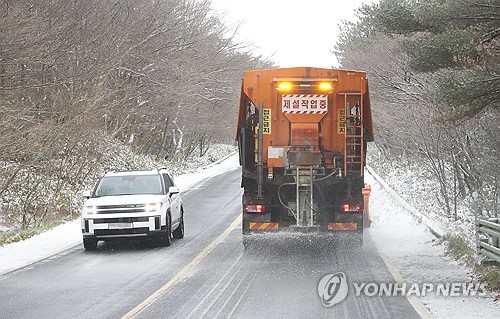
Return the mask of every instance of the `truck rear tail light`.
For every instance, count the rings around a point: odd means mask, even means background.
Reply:
[[[358,205],[343,204],[342,207],[342,211],[345,212],[360,212],[361,210],[361,205],[357,204]]]
[[[244,205],[244,212],[247,213],[264,213],[265,209],[265,206],[261,204],[254,204],[250,205],[246,204],[248,205]]]

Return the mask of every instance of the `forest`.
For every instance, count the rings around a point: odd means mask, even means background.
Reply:
[[[189,155],[203,155],[213,143],[234,143],[235,106],[238,100],[243,70],[271,66],[270,62],[252,54],[246,46],[233,40],[237,29],[227,27],[209,1],[179,0],[146,1],[138,0],[107,1],[97,0],[74,1],[56,0],[27,1],[21,0],[1,0],[0,5],[0,181],[1,215],[16,227],[27,228],[42,225],[52,212],[68,206],[66,189],[79,190],[88,177],[102,172],[103,166],[117,144],[125,144],[138,154],[146,154],[156,159],[181,161]]]
[[[92,177],[101,172],[124,147],[157,160],[180,161],[191,155],[203,155],[215,143],[232,144],[242,74],[244,70],[275,67],[274,63],[263,57],[254,55],[248,45],[234,40],[238,30],[227,26],[208,0],[120,0],[116,1],[0,0],[0,216],[16,227],[27,228],[39,226],[47,221],[47,216],[67,206],[67,189],[79,190]],[[500,203],[499,129],[500,125],[500,3],[496,0],[382,0],[357,9],[357,20],[340,22],[341,32],[333,50],[342,68],[364,70],[368,72],[375,125],[376,147],[371,149],[371,157],[405,165],[410,171],[422,170],[435,186],[420,197],[420,202],[438,202],[436,210],[443,219],[459,223],[470,222],[473,208],[472,194],[477,193],[480,214],[485,217],[498,215]],[[377,170],[389,172],[392,166],[376,167],[377,161],[371,161]]]
[[[435,189],[430,189],[415,201],[421,204],[438,202],[436,209],[440,218],[460,224],[467,224],[469,229],[473,228],[474,193],[478,194],[478,210],[481,217],[494,217],[499,214],[500,186],[500,165],[498,159],[500,147],[499,129],[500,125],[500,5],[499,0],[382,0],[376,4],[362,6],[357,12],[358,21],[344,21],[341,25],[341,34],[335,46],[335,52],[344,68],[366,70],[369,76],[376,135],[376,148],[374,153],[390,162],[408,166],[409,170],[419,169],[434,182]],[[378,169],[389,171],[392,167]]]

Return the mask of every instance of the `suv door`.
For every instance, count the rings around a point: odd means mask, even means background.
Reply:
[[[169,195],[172,225],[170,225],[175,227],[171,230],[175,229],[180,221],[180,216],[181,218],[180,211],[180,195],[179,193],[177,194],[173,194]],[[168,191],[171,186],[175,186],[174,182],[168,174],[165,173],[161,175],[164,181],[166,194]]]

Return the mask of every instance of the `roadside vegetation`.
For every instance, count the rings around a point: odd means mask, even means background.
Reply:
[[[20,241],[27,239],[44,232],[63,223],[63,221],[52,223],[48,223],[42,226],[35,227],[27,229],[17,229],[4,231],[0,231],[0,246]]]
[[[446,247],[445,251],[447,255],[454,258],[472,268],[479,276],[478,280],[488,283],[488,288],[492,290],[500,293],[500,268],[491,263],[485,262],[479,263],[474,249],[471,248],[461,237],[448,235],[443,238]]]
[[[495,217],[500,214],[500,163],[498,159],[500,148],[500,136],[497,131],[500,120],[500,30],[498,25],[499,7],[497,1],[483,0],[471,2],[463,0],[412,0],[406,1],[382,0],[375,4],[362,6],[358,12],[358,21],[344,22],[342,33],[336,45],[336,53],[344,68],[367,70],[369,78],[376,135],[375,148],[371,148],[371,165],[385,177],[397,170],[400,177],[403,196],[419,195],[409,199],[420,209],[447,224],[465,224],[471,230],[474,226],[472,222],[474,207],[472,193],[478,192],[478,212],[481,217]],[[410,179],[419,175],[427,187],[424,191],[419,188],[421,184]],[[471,243],[470,231],[465,233],[458,229],[467,243]]]
[[[449,254],[467,262],[494,288],[498,289],[499,266],[477,266],[474,245],[474,211],[482,218],[500,217],[500,136],[498,132],[500,117],[500,28],[498,23],[500,8],[497,0],[480,0],[471,2],[464,0],[381,0],[377,3],[359,8],[357,21],[343,21],[341,35],[336,45],[336,54],[343,68],[367,70],[369,79],[376,138],[375,146],[369,149],[368,162],[402,197],[431,218],[441,223],[449,234],[445,239]],[[478,194],[477,204],[473,199],[474,192]]]
[[[4,205],[4,213],[0,225],[0,246],[26,239],[73,219],[78,218],[84,200],[80,193],[85,190],[92,190],[98,180],[106,170],[113,169],[117,170],[138,169],[166,168],[175,176],[195,171],[201,168],[206,167],[236,152],[237,147],[226,144],[215,144],[202,156],[193,154],[178,162],[164,160],[156,161],[154,156],[134,153],[133,148],[128,145],[109,138],[101,149],[106,152],[101,162],[96,163],[89,167],[87,177],[79,183],[75,182],[66,184],[67,189],[58,197],[54,196],[52,200],[43,201],[42,194],[39,200],[53,209],[42,216],[34,214],[21,214],[16,210]],[[5,192],[5,198],[12,208],[18,207],[23,198],[22,192],[16,191],[23,188],[23,180],[18,182],[13,183],[12,190]],[[46,189],[45,194],[51,194],[50,186],[58,182],[53,176],[42,175],[40,185]],[[19,227],[19,218],[23,218],[30,221],[31,227]],[[105,137],[100,137],[105,141]]]
[[[234,40],[235,30],[224,25],[218,15],[206,0],[166,1],[120,0],[116,1],[89,0],[83,1],[45,0],[37,1],[0,1],[0,232],[2,223],[28,233],[33,229],[54,223],[68,215],[68,189],[75,193],[107,168],[132,168],[140,162],[146,167],[150,162],[182,165],[192,157],[204,157],[217,143],[233,144],[236,109],[243,70],[270,67],[270,62],[252,54],[250,48]]]

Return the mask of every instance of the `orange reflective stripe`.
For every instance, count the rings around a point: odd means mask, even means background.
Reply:
[[[250,230],[274,230],[278,229],[278,223],[249,223],[249,226]]]
[[[357,223],[331,223],[329,224],[328,225],[328,230],[357,230]]]

